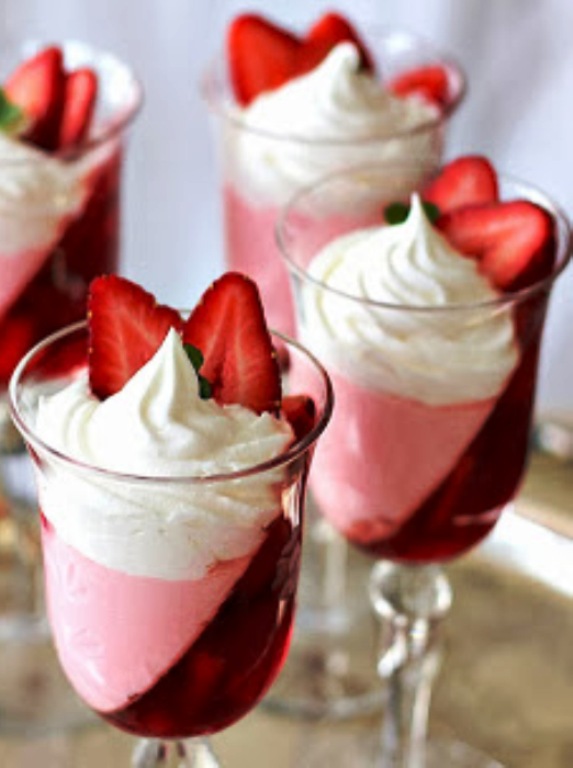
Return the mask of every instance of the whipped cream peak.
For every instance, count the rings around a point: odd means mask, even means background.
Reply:
[[[233,114],[237,119],[225,140],[226,151],[237,182],[253,196],[263,196],[267,202],[283,203],[297,190],[342,167],[403,159],[420,158],[421,173],[441,152],[441,142],[434,126],[440,113],[435,107],[418,99],[399,98],[386,91],[374,73],[361,67],[358,49],[352,43],[344,42],[334,47],[314,70],[291,80],[279,88],[261,94],[249,105]]]
[[[491,398],[499,394],[517,363],[518,354],[510,308],[494,304],[498,295],[485,276],[480,273],[477,261],[458,253],[429,221],[418,196],[414,194],[409,217],[401,224],[361,229],[333,240],[315,256],[308,268],[309,275],[326,287],[309,282],[303,284],[303,337],[314,352],[328,365],[342,373],[351,371],[353,379],[370,388],[435,405],[445,405]]]
[[[415,100],[395,97],[383,88],[373,73],[361,67],[360,54],[355,45],[349,42],[343,42],[335,46],[314,70],[291,80],[277,89],[260,94],[243,113],[245,123],[256,129],[283,134],[287,124],[289,137],[309,141],[352,141],[404,132],[436,117],[437,113],[435,108]]]
[[[17,215],[20,209],[28,222],[33,219],[34,215],[68,215],[77,212],[83,202],[84,192],[78,176],[77,164],[65,163],[38,150],[15,137],[0,131],[0,196],[0,211]]]
[[[185,478],[211,477],[253,468],[283,453],[294,438],[289,423],[268,413],[258,414],[240,405],[221,405],[211,399],[200,399],[198,379],[178,334],[172,329],[154,356],[118,392],[101,402],[90,393],[86,376],[81,376],[56,394],[40,398],[36,422],[37,435],[47,444],[70,457],[104,470],[148,477],[148,483],[123,481],[80,471],[54,461],[52,472],[39,473],[41,507],[64,541],[98,563],[126,573],[169,579],[201,578],[215,562],[247,556],[261,543],[266,525],[281,511],[279,486],[282,470],[278,469],[236,479],[188,483]],[[161,483],[164,477],[181,478],[181,483]]]

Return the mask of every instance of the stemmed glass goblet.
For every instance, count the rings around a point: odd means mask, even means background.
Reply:
[[[490,532],[505,507],[512,502],[525,469],[541,339],[551,287],[571,256],[571,237],[566,218],[551,201],[532,187],[501,177],[499,197],[531,200],[549,211],[555,224],[555,266],[551,275],[525,288],[486,299],[429,304],[427,296],[441,291],[425,257],[417,251],[404,270],[393,260],[387,276],[398,297],[412,270],[420,269],[410,303],[376,297],[382,278],[372,273],[372,265],[385,254],[352,248],[359,231],[382,226],[390,179],[403,177],[404,168],[372,165],[336,173],[294,197],[278,223],[278,242],[292,278],[300,339],[329,369],[337,404],[332,422],[316,454],[310,489],[319,510],[354,545],[376,559],[369,583],[370,604],[382,623],[377,671],[386,683],[387,703],[382,739],[373,746],[354,740],[350,753],[337,745],[324,761],[330,765],[379,765],[385,768],[407,768],[494,765],[462,745],[439,747],[426,738],[431,683],[439,667],[439,626],[451,606],[452,593],[442,564],[467,552]],[[332,259],[318,262],[335,240],[337,250]],[[347,201],[345,215],[333,214],[343,199]],[[344,276],[338,283],[329,282],[332,271]]]
[[[341,73],[315,97],[307,90],[308,106],[299,101],[291,119],[272,119],[273,114],[282,115],[284,107],[242,107],[235,94],[228,49],[215,57],[205,71],[200,88],[213,119],[214,142],[219,162],[225,261],[228,268],[249,274],[258,283],[270,325],[291,336],[295,321],[288,276],[277,249],[274,234],[277,215],[294,193],[325,175],[349,166],[374,162],[395,162],[397,158],[416,158],[403,185],[413,189],[441,164],[450,124],[465,96],[465,74],[459,64],[447,53],[423,37],[403,29],[378,27],[358,24],[359,33],[374,64],[380,91],[391,90],[391,83],[423,68],[438,69],[445,76],[447,96],[438,110],[414,98],[410,118],[401,120],[389,100],[384,110],[379,102],[369,103],[359,82]],[[348,546],[343,538],[309,505],[301,585],[301,597],[293,650],[283,675],[263,704],[271,711],[305,717],[338,719],[381,709],[380,691],[365,672],[360,655],[353,652],[354,626],[368,608],[367,601],[351,601],[347,581]],[[327,639],[333,650],[326,652],[324,644],[315,642],[318,637]],[[276,94],[265,94],[272,102]],[[412,119],[419,108],[419,118]]]
[[[75,690],[96,713],[116,727],[145,738],[135,749],[133,766],[147,768],[157,765],[217,765],[216,760],[202,738],[239,720],[260,700],[283,664],[291,635],[299,566],[305,485],[314,446],[330,418],[332,398],[329,380],[321,366],[297,344],[276,335],[273,342],[288,350],[289,359],[306,372],[307,394],[317,407],[314,427],[279,456],[262,464],[229,473],[178,477],[129,475],[85,464],[55,449],[39,436],[35,422],[40,397],[81,377],[86,367],[87,331],[83,322],[55,334],[29,352],[19,364],[10,383],[11,412],[32,456],[38,484],[48,613],[60,662]],[[262,528],[244,513],[253,503],[268,511]],[[173,521],[179,526],[177,536],[168,530]],[[105,514],[120,505],[121,515]]]

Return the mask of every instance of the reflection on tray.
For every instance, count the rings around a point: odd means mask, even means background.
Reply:
[[[494,532],[480,550],[480,554],[496,561],[496,565],[511,567],[539,581],[569,597],[573,597],[573,539],[535,522],[514,512],[508,511],[503,515]]]

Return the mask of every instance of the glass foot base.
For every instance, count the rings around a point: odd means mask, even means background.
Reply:
[[[371,561],[350,551],[346,543],[315,511],[310,494],[308,503],[307,538],[304,544],[295,632],[285,667],[262,703],[263,708],[273,714],[311,720],[345,720],[382,712],[383,690],[375,671],[377,640],[377,626],[368,601],[366,580]]]
[[[131,764],[132,768],[221,768],[208,742],[203,739],[191,739],[178,741],[164,742],[152,739],[142,739],[137,742],[133,752]]]
[[[294,640],[285,665],[279,677],[263,701],[261,706],[270,713],[297,718],[319,720],[342,720],[371,715],[382,711],[384,694],[379,680],[374,672],[374,649],[368,641],[369,628],[365,627],[362,637],[352,637],[352,633],[315,637],[314,642],[307,636]]]
[[[367,736],[355,732],[340,734],[329,734],[305,744],[296,762],[298,768],[346,768],[351,765],[360,768],[504,768],[501,763],[471,746],[458,741],[440,740],[432,740],[425,745],[424,754],[412,758],[407,765],[399,764],[383,757],[379,745],[379,737],[369,734]]]

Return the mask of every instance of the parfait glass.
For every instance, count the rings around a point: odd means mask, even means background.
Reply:
[[[310,136],[286,122],[279,132],[258,128],[245,115],[233,96],[226,54],[220,54],[208,65],[201,82],[202,93],[212,118],[214,144],[219,168],[220,202],[224,239],[224,260],[227,268],[244,272],[258,282],[269,325],[291,336],[296,325],[287,270],[276,246],[275,227],[280,211],[296,192],[332,172],[354,165],[386,162],[393,164],[402,157],[410,162],[401,181],[401,191],[408,194],[442,163],[450,118],[455,114],[465,94],[465,76],[460,66],[449,55],[415,33],[395,28],[372,28],[360,34],[372,56],[381,87],[404,73],[422,66],[443,66],[448,78],[448,101],[413,128],[380,123],[366,135],[357,136],[354,125],[361,122],[350,97],[348,106],[339,94],[340,105],[330,111],[327,105]],[[309,505],[301,587],[301,603],[297,620],[297,637],[305,637],[305,649],[299,649],[307,668],[301,675],[285,673],[264,704],[275,711],[304,716],[340,718],[365,712],[380,705],[378,691],[363,674],[360,661],[350,652],[352,631],[362,607],[347,581],[347,546],[344,539]],[[312,635],[317,628],[332,638],[344,663],[335,669],[319,647],[312,648]],[[346,135],[338,124],[351,126]]]
[[[51,720],[61,724],[69,715],[63,700],[56,700],[59,683],[37,667],[48,634],[42,598],[39,532],[35,515],[32,470],[21,438],[9,416],[7,389],[10,376],[22,355],[47,335],[85,316],[85,301],[89,284],[96,275],[117,271],[120,254],[121,214],[121,190],[126,138],[142,102],[142,88],[130,68],[111,53],[71,40],[59,44],[67,71],[89,67],[97,74],[98,92],[89,135],[82,143],[68,150],[43,151],[21,142],[3,143],[0,161],[0,402],[0,636],[9,666],[15,672],[25,656],[25,675],[6,676],[0,688],[1,728],[46,728]],[[4,81],[16,67],[46,45],[33,41],[3,45],[0,55],[0,81]],[[40,686],[29,685],[25,677],[43,678]]]
[[[377,671],[386,702],[383,730],[370,741],[332,742],[311,765],[373,765],[385,768],[476,768],[498,765],[466,745],[426,739],[431,688],[441,662],[440,626],[450,607],[452,595],[444,565],[468,551],[486,537],[517,492],[526,464],[542,332],[550,292],[571,255],[571,233],[566,217],[546,196],[529,185],[501,176],[500,199],[527,198],[548,209],[555,221],[555,268],[550,276],[526,288],[480,303],[441,305],[385,303],[368,298],[368,273],[349,283],[365,289],[361,293],[330,288],[309,266],[316,255],[337,236],[382,223],[390,168],[370,166],[335,174],[299,193],[287,206],[278,225],[278,242],[292,278],[300,340],[323,361],[332,379],[337,406],[330,427],[317,451],[309,491],[319,509],[351,544],[375,560],[368,586],[371,607],[381,622]],[[495,394],[481,395],[479,381],[487,374],[484,361],[494,366],[509,346],[515,361]],[[334,212],[332,201],[347,200],[345,217]],[[377,189],[380,205],[370,205]]]
[[[111,725],[141,737],[132,756],[134,768],[173,765],[203,767],[219,765],[203,738],[238,721],[260,700],[283,664],[291,636],[299,568],[306,480],[315,444],[329,420],[333,403],[330,382],[321,365],[300,346],[275,335],[274,341],[305,374],[306,392],[316,404],[316,418],[312,430],[271,461],[231,473],[195,476],[136,476],[117,473],[81,463],[51,448],[35,433],[34,422],[39,397],[85,374],[87,343],[87,327],[82,323],[60,331],[35,347],[18,365],[10,384],[11,412],[33,458],[38,489],[48,613],[60,662],[75,691],[99,715]],[[264,527],[249,521],[248,509],[252,504],[267,510]],[[110,506],[121,513],[102,518]],[[176,523],[179,536],[168,530]],[[142,521],[141,505],[147,510]]]

